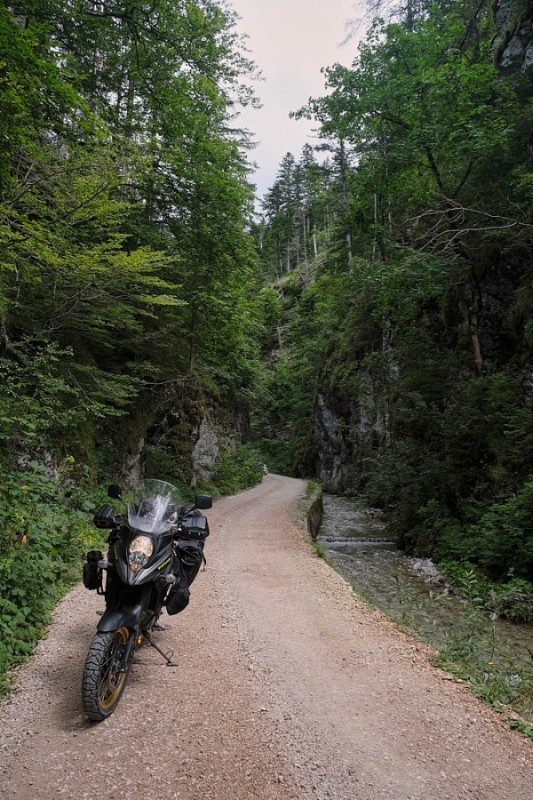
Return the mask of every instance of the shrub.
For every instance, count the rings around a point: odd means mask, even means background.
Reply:
[[[493,504],[487,512],[481,516],[479,523],[472,528],[472,533],[478,544],[478,562],[487,572],[495,577],[513,575],[533,582],[533,477],[530,477],[516,494],[502,502]]]
[[[7,671],[29,654],[49,620],[54,605],[69,587],[81,577],[81,565],[85,551],[100,543],[101,535],[89,526],[94,505],[83,491],[67,487],[48,476],[42,464],[32,460],[23,470],[0,465],[0,693],[8,687]]]
[[[242,445],[233,450],[229,450],[223,453],[219,458],[213,480],[219,492],[223,495],[232,494],[260,483],[263,476],[263,466],[264,460],[261,453],[251,445]]]
[[[477,609],[508,620],[514,622],[533,622],[533,584],[526,580],[514,577],[506,582],[498,583],[490,581],[477,565],[468,562],[460,563],[453,561],[443,561],[438,564],[440,570],[450,582],[459,595],[467,599]]]
[[[530,582],[515,578],[507,582],[496,586],[491,589],[489,593],[487,605],[494,613],[513,622],[525,622],[529,623],[533,622],[533,586]]]

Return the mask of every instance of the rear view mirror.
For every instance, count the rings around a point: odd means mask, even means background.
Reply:
[[[202,510],[206,510],[212,507],[212,500],[211,496],[205,495],[196,495],[195,500],[195,507]]]
[[[109,497],[111,498],[118,499],[121,497],[122,491],[120,486],[115,484],[113,484],[108,486],[108,490],[107,492]]]
[[[96,528],[103,529],[111,529],[116,527],[117,519],[117,513],[111,505],[105,505],[94,515],[94,523]]]

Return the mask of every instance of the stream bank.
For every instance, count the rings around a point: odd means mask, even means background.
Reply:
[[[322,519],[319,527],[314,527],[315,539],[333,568],[349,582],[357,592],[399,624],[414,632],[438,651],[440,663],[476,685],[476,691],[491,702],[508,704],[528,722],[533,724],[533,626],[513,624],[501,619],[495,620],[454,593],[429,559],[411,558],[398,548],[395,539],[389,535],[384,517],[376,509],[362,508],[356,499],[323,494],[322,499]]]

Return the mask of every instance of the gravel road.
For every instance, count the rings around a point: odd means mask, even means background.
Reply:
[[[163,649],[173,650],[178,666],[169,669],[155,651],[145,647],[137,654],[124,695],[114,715],[103,723],[88,723],[81,712],[80,683],[84,659],[103,601],[80,585],[57,608],[47,638],[41,642],[34,657],[19,670],[15,693],[0,705],[0,798],[9,799],[132,800],[391,800],[533,800],[533,746],[457,683],[428,663],[429,651],[355,596],[345,581],[315,556],[296,517],[296,504],[306,488],[304,482],[269,474],[260,486],[217,502],[209,514],[211,533],[206,546],[208,564],[193,586],[190,606],[180,616],[161,618],[168,627],[156,637]]]

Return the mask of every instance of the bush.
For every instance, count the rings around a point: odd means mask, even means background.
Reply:
[[[260,483],[262,479],[264,459],[259,451],[250,445],[242,445],[233,450],[224,452],[219,458],[213,480],[220,494],[225,495],[232,494]]]
[[[479,524],[473,527],[472,534],[478,545],[478,560],[483,569],[495,577],[513,575],[533,582],[533,477],[530,477],[516,494],[503,502],[493,504],[487,512],[481,516]]]
[[[533,584],[527,581],[515,578],[507,582],[496,586],[490,590],[488,598],[488,607],[496,614],[513,622],[528,623],[533,622]]]
[[[8,671],[30,653],[48,621],[55,603],[71,585],[80,579],[82,561],[86,551],[101,542],[101,535],[89,526],[95,506],[82,491],[69,488],[47,476],[46,467],[32,460],[25,469],[0,468],[0,694],[8,688]]]
[[[512,622],[528,623],[533,622],[533,584],[523,579],[513,578],[503,583],[497,583],[490,581],[477,565],[468,562],[460,563],[453,561],[443,561],[438,564],[439,569],[461,597],[466,598],[473,607],[495,616],[507,619]]]

